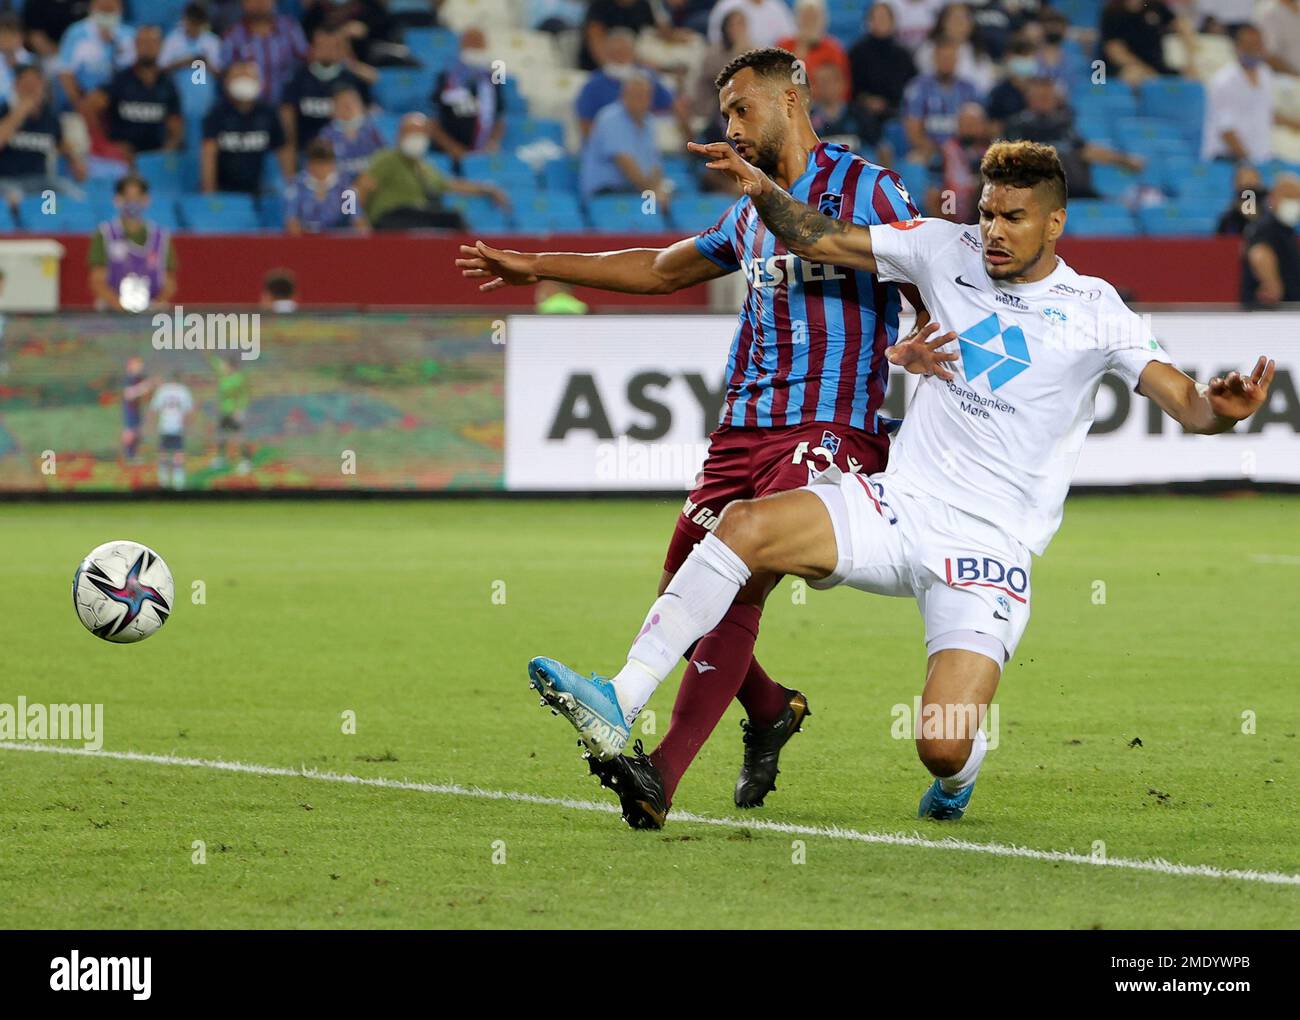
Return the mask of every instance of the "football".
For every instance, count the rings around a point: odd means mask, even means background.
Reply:
[[[133,643],[145,639],[161,628],[170,615],[174,591],[173,577],[163,559],[147,546],[128,540],[114,540],[96,547],[84,558],[74,574],[72,589],[74,606],[81,623],[95,636],[117,643]]]

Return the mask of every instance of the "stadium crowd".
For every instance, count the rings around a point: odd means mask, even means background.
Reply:
[[[1072,234],[1085,236],[1245,234],[1261,302],[1300,295],[1300,259],[1289,256],[1300,207],[1288,197],[1300,184],[1300,0],[970,0],[352,0],[0,0],[0,229],[43,232],[95,230],[119,208],[116,231],[147,247],[149,230],[321,232],[431,227],[538,233],[575,229],[626,233],[699,230],[733,200],[683,152],[684,140],[721,137],[713,76],[735,54],[754,46],[783,45],[804,60],[817,132],[898,170],[926,214],[972,218],[979,157],[993,137],[1024,138],[1056,145],[1070,173]],[[96,293],[115,293],[110,279]]]

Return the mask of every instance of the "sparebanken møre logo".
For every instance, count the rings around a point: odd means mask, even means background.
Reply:
[[[1020,326],[1003,327],[996,314],[992,314],[958,334],[964,374],[970,382],[986,372],[990,390],[995,390],[1030,367],[1031,360],[1024,334]]]

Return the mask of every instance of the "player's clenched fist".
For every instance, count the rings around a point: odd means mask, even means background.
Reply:
[[[774,186],[770,178],[762,171],[745,160],[728,142],[718,142],[705,144],[689,142],[687,146],[689,151],[708,158],[707,168],[717,170],[733,178],[740,186],[745,194],[756,197],[770,192]]]

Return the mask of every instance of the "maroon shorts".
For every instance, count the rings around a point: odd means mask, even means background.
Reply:
[[[697,542],[714,529],[725,505],[734,500],[755,498],[802,487],[832,463],[845,472],[869,474],[885,469],[890,441],[885,433],[875,434],[830,422],[814,422],[800,425],[774,428],[749,428],[720,425],[710,436],[710,447],[696,485],[684,504],[667,552],[665,570],[675,573]]]

